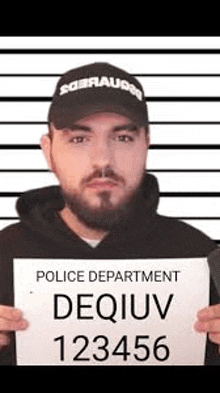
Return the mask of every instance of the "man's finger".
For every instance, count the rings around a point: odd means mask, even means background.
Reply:
[[[15,307],[0,305],[0,318],[3,318],[9,320],[13,320],[17,321],[22,318],[22,312],[20,310],[13,308]]]
[[[214,334],[216,333],[211,333],[207,336],[209,336],[209,340],[216,344],[220,345],[220,334],[218,333]],[[219,354],[220,352],[220,346],[219,348]]]
[[[197,315],[198,319],[201,320],[212,319],[216,318],[220,318],[220,304],[215,305],[211,306],[210,306],[199,311]]]
[[[8,334],[6,333],[0,333],[0,348],[6,346],[10,344],[10,338]]]
[[[28,326],[27,320],[21,319],[18,321],[11,321],[4,318],[0,318],[0,331],[10,331],[25,330]]]
[[[220,334],[220,319],[211,319],[207,321],[197,321],[194,327],[197,332],[202,332],[213,333]]]

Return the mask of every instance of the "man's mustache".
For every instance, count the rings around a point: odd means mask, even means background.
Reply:
[[[83,185],[90,182],[94,179],[100,178],[104,178],[112,180],[116,182],[121,182],[119,183],[125,184],[124,178],[115,173],[110,167],[105,167],[107,168],[101,168],[97,169],[90,175],[82,180],[82,183]]]

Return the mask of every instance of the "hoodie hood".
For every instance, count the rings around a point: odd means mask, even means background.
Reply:
[[[72,239],[74,235],[66,226],[59,217],[58,212],[64,208],[64,202],[61,191],[59,186],[51,186],[25,192],[18,200],[16,206],[22,225],[41,236],[53,238],[56,241],[61,241],[61,235],[63,243],[63,235]],[[141,223],[146,226],[148,221],[151,221],[156,214],[159,198],[159,191],[157,179],[153,175],[146,173],[141,188],[141,202],[135,211],[135,216],[126,224],[127,228],[132,228],[132,232],[137,231],[139,232]],[[119,228],[116,229],[116,233],[119,229]]]
[[[49,187],[27,192],[21,196],[17,203],[17,208],[21,221],[1,230],[0,246],[1,250],[0,257],[0,302],[7,305],[14,306],[15,296],[13,274],[14,259],[34,260],[39,263],[39,268],[49,271],[55,269],[57,265],[52,262],[67,259],[71,262],[71,271],[77,269],[81,260],[87,260],[91,262],[89,266],[96,269],[101,273],[103,269],[111,269],[111,260],[118,260],[118,271],[124,270],[125,264],[122,269],[120,261],[135,260],[143,261],[143,270],[148,259],[154,259],[156,272],[158,268],[157,260],[162,258],[166,264],[170,258],[176,258],[176,270],[178,270],[178,258],[206,258],[218,246],[211,239],[196,229],[181,221],[168,217],[161,216],[156,214],[159,195],[157,181],[153,175],[146,174],[142,186],[142,201],[138,207],[137,212],[123,231],[119,228],[108,233],[104,239],[94,248],[75,234],[62,222],[57,212],[63,208],[64,202],[59,187]],[[13,340],[10,346],[5,349],[0,356],[0,365],[16,365],[15,344]],[[217,358],[218,348],[207,340],[205,364],[214,365]],[[118,295],[114,285],[108,285],[98,274],[96,282],[100,281],[100,287],[103,291]],[[217,304],[220,300],[212,279],[210,285],[210,304]],[[123,285],[123,280],[117,275],[125,293],[129,292],[127,284]],[[87,293],[94,290],[85,283],[83,291]],[[62,279],[59,286],[61,291],[65,291],[65,286]],[[72,288],[73,296],[76,288],[73,282]],[[146,282],[145,292],[149,290]],[[48,260],[48,269],[45,264]],[[171,266],[167,263],[167,269]],[[82,261],[82,270],[84,266]]]

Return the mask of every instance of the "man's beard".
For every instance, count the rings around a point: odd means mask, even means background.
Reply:
[[[143,195],[141,189],[142,180],[140,184],[136,189],[133,190],[127,195],[115,206],[111,202],[111,191],[102,191],[97,194],[100,200],[100,206],[97,208],[92,207],[82,196],[77,193],[70,193],[61,188],[64,200],[69,209],[77,216],[77,218],[87,226],[92,229],[109,231],[117,227],[126,226],[127,224],[135,214],[138,207],[143,200]],[[109,172],[109,176],[104,176],[107,178],[117,179],[113,172]],[[103,175],[96,173],[89,178],[101,177]]]

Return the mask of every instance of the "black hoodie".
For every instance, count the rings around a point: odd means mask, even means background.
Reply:
[[[106,259],[165,258],[185,258],[208,257],[206,256],[218,246],[210,238],[196,229],[178,220],[156,214],[159,198],[159,192],[156,178],[152,175],[146,174],[142,187],[143,201],[137,206],[134,216],[128,221],[114,228],[96,248],[92,247],[69,229],[61,219],[58,213],[65,205],[58,185],[26,192],[18,199],[17,208],[20,218],[19,222],[6,228],[1,231],[0,240],[0,304],[14,305],[13,282],[13,258],[31,258]],[[12,340],[12,344],[0,352],[0,364],[16,364],[14,340]],[[218,364],[217,345],[207,341],[206,364]],[[214,284],[211,279],[210,304],[217,304],[219,300]]]

